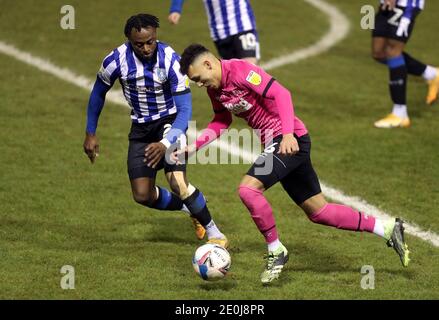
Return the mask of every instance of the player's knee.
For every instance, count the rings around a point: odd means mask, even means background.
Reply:
[[[382,63],[386,61],[386,52],[382,50],[373,50],[371,56],[372,54],[372,58],[378,62]]]
[[[387,46],[385,50],[386,59],[398,57],[402,54],[402,49],[396,46]]]
[[[134,201],[142,205],[148,206],[149,207],[153,205],[156,199],[155,195],[151,192],[146,190],[133,190],[133,193],[132,193]]]

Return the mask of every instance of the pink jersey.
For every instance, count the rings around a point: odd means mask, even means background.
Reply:
[[[208,88],[207,92],[212,102],[215,116],[207,127],[215,132],[216,136],[212,138],[212,134],[205,132],[196,140],[197,149],[218,137],[222,129],[228,128],[232,120],[231,113],[246,120],[249,126],[253,128],[260,137],[263,144],[275,137],[284,134],[293,133],[299,137],[306,134],[307,130],[303,122],[294,115],[294,108],[289,91],[282,86],[271,76],[259,67],[243,60],[234,59],[230,60],[221,60],[222,72],[221,88],[216,90]]]

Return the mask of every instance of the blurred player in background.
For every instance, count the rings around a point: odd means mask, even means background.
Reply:
[[[186,75],[200,87],[205,86],[213,107],[214,117],[193,146],[187,148],[188,155],[216,139],[229,127],[232,121],[232,113],[246,120],[250,127],[257,131],[265,147],[264,151],[255,162],[241,181],[239,188],[239,196],[249,211],[257,227],[264,237],[268,246],[268,261],[265,269],[261,276],[262,283],[267,284],[278,278],[284,265],[288,260],[288,251],[279,240],[272,209],[263,192],[279,182],[294,202],[302,208],[312,222],[347,230],[364,231],[376,234],[387,240],[387,244],[393,247],[398,254],[404,267],[409,264],[409,251],[405,243],[403,221],[399,219],[384,221],[346,206],[327,202],[321,192],[319,181],[312,165],[310,156],[311,142],[308,132],[304,124],[295,114],[290,92],[271,76],[258,67],[245,61],[236,59],[228,60],[219,60],[203,46],[195,44],[185,48],[180,62],[181,72]]]
[[[375,127],[380,128],[410,127],[410,120],[407,111],[406,91],[408,74],[418,76],[422,76],[428,83],[428,93],[426,99],[426,103],[430,105],[438,98],[439,84],[439,70],[433,66],[427,65],[417,60],[404,51],[406,44],[410,37],[414,27],[416,18],[424,7],[424,0],[380,0],[380,7],[375,19],[375,28],[372,34],[372,54],[374,59],[379,62],[388,66],[390,74],[390,82],[389,80],[390,93],[393,104],[393,110],[389,115],[375,123]]]
[[[235,58],[244,59],[256,65],[260,57],[260,51],[255,19],[249,0],[203,0],[208,19],[211,36],[215,44],[220,56],[224,59],[230,59]],[[173,24],[178,24],[180,19],[184,0],[172,0],[168,20]]]
[[[192,111],[191,94],[187,77],[180,73],[179,57],[171,47],[157,40],[158,17],[147,14],[139,14],[129,18],[126,23],[124,32],[128,41],[112,51],[104,60],[91,93],[88,108],[86,135],[83,149],[93,163],[99,151],[99,147],[96,132],[99,116],[104,105],[106,93],[110,90],[117,78],[122,86],[124,95],[131,108],[132,127],[129,136],[129,145],[127,165],[134,200],[144,206],[160,210],[182,210],[191,214],[198,239],[203,238],[206,231],[210,243],[217,243],[227,248],[228,242],[226,238],[219,230],[212,219],[202,193],[186,181],[186,165],[170,165],[164,159],[167,149],[171,149],[177,142],[184,144],[186,140],[185,134]],[[163,167],[168,181],[173,192],[155,185],[156,172]]]

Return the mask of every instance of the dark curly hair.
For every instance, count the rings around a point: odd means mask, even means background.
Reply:
[[[134,15],[130,17],[127,21],[124,29],[124,33],[127,38],[130,34],[132,29],[134,28],[138,31],[139,31],[143,28],[151,27],[158,28],[159,28],[159,19],[155,16],[149,14],[139,13],[141,14]]]

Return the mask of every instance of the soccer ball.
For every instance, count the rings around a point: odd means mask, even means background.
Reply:
[[[195,272],[203,279],[209,281],[216,281],[221,279],[225,277],[230,268],[231,264],[231,259],[230,255],[226,249],[218,245],[214,244],[205,244],[197,248],[193,257],[192,262]]]

